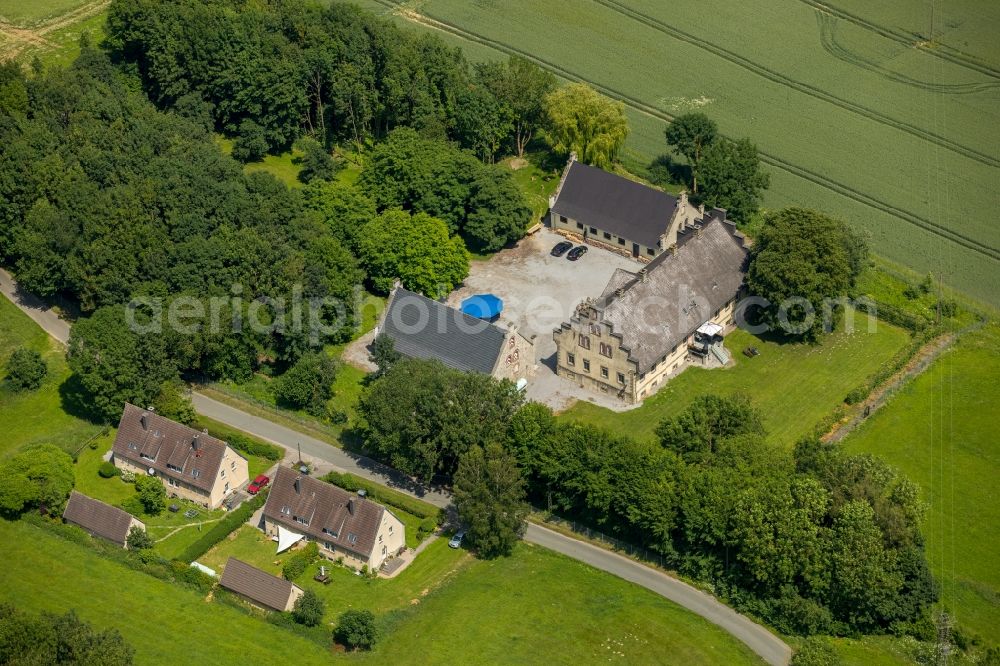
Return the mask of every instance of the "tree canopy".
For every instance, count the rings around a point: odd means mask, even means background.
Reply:
[[[747,277],[747,286],[751,293],[766,298],[772,304],[763,313],[765,320],[776,330],[792,336],[815,340],[824,330],[824,307],[832,314],[840,312],[842,305],[832,306],[834,302],[850,295],[867,256],[864,242],[845,223],[818,212],[799,208],[788,208],[767,215],[762,229],[751,251],[751,259]]]
[[[505,62],[497,61],[478,63],[475,68],[476,78],[510,114],[512,122],[512,136],[515,152],[518,157],[523,157],[528,144],[544,122],[545,116],[543,102],[547,95],[556,88],[556,78],[552,73],[542,69],[533,63],[517,56],[512,56]]]
[[[706,207],[726,208],[729,218],[745,224],[758,211],[763,191],[770,185],[769,175],[762,170],[756,147],[749,139],[732,140],[725,138],[718,138],[707,147],[700,161],[699,172],[702,181],[701,193]]]
[[[624,105],[601,95],[588,85],[581,83],[575,83],[559,88],[545,97],[546,133],[554,151],[564,154],[575,152],[580,162],[607,169],[615,160],[629,133],[628,123],[624,111]]]
[[[665,136],[667,143],[688,160],[692,168],[692,185],[694,193],[698,193],[698,182],[701,160],[707,148],[715,142],[718,132],[717,124],[703,113],[687,113],[676,117],[668,126],[665,131]]]
[[[489,441],[483,448],[475,444],[461,456],[454,478],[454,494],[456,508],[466,530],[466,538],[480,557],[489,558],[510,554],[516,542],[523,534],[526,526],[525,519],[528,513],[524,480],[514,456],[498,443]]]
[[[23,612],[8,604],[1,604],[0,609],[0,664],[58,664],[66,666],[87,666],[98,664],[105,666],[131,666],[135,651],[123,638],[117,629],[95,630],[87,623],[80,620],[72,610],[62,615],[46,613],[36,616]]]
[[[327,402],[333,395],[333,383],[336,377],[339,365],[337,361],[323,351],[307,353],[299,358],[294,365],[274,381],[274,393],[279,403],[295,408],[303,409],[315,416],[325,415],[327,408]]]
[[[32,390],[40,387],[47,373],[47,366],[42,356],[38,351],[22,347],[14,350],[6,364],[6,383],[16,391]]]
[[[75,481],[72,458],[62,450],[50,444],[40,444],[27,447],[0,464],[0,512],[13,516],[29,509],[40,509],[54,515],[60,515]]]

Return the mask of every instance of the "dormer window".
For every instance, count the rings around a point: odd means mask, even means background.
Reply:
[[[323,531],[323,533],[327,534],[333,537],[333,538],[337,538],[338,537],[338,533],[328,528],[324,527],[322,531]]]
[[[348,535],[348,540],[352,545],[357,543],[358,538],[356,534],[350,533]]]
[[[141,453],[140,456],[143,459],[151,461],[154,461],[155,459],[154,457],[144,453]]]
[[[290,515],[291,511],[289,506],[282,506],[281,511],[282,514],[286,515]]]
[[[200,470],[195,469],[193,470],[192,470],[191,474],[193,478],[199,478],[200,476]]]
[[[172,471],[178,472],[182,472],[182,470],[180,467],[167,463],[167,468]]]
[[[128,447],[130,450],[137,451],[139,448],[137,444],[135,443],[130,443],[129,442]]]

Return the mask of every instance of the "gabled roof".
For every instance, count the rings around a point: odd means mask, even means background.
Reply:
[[[507,332],[498,326],[465,314],[458,310],[403,288],[397,288],[393,293],[387,306],[381,332],[393,340],[397,352],[405,357],[440,360],[447,367],[463,371],[491,374],[503,350]]]
[[[219,476],[220,467],[228,444],[207,434],[171,420],[148,410],[126,403],[119,425],[113,448],[114,456],[128,460],[139,467],[152,468],[159,475],[173,478],[208,492],[212,490]]]
[[[333,485],[302,474],[291,468],[281,466],[274,477],[263,512],[266,519],[282,524],[292,530],[335,545],[342,549],[355,553],[367,559],[375,548],[385,509],[380,505]]]
[[[82,494],[74,490],[71,494],[64,510],[63,517],[66,521],[77,525],[89,532],[120,545],[125,545],[129,531],[134,519],[132,515],[118,508]]]
[[[252,566],[234,557],[230,557],[226,564],[220,581],[220,585],[266,607],[279,611],[286,610],[290,598],[296,586],[291,582],[275,576]]]
[[[573,160],[551,211],[555,213],[649,247],[657,247],[660,237],[665,233],[679,201],[669,194],[597,168]]]
[[[714,211],[700,229],[674,253],[664,252],[646,266],[645,273],[622,285],[617,273],[606,288],[604,302],[597,305],[603,320],[611,323],[614,332],[622,337],[621,346],[630,351],[630,357],[638,362],[639,372],[646,372],[675,346],[680,344],[702,324],[713,317],[714,313],[737,295],[742,284],[747,266],[748,249],[744,246],[743,237],[731,222],[724,220],[724,211]]]

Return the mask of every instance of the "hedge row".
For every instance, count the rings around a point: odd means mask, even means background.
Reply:
[[[331,472],[321,478],[323,480],[352,492],[364,490],[369,498],[377,502],[396,508],[423,519],[433,519],[438,525],[443,519],[443,512],[438,508],[428,503],[405,494],[348,473]]]
[[[892,359],[869,377],[866,382],[850,391],[845,398],[845,402],[849,405],[858,404],[866,400],[871,393],[880,385],[906,366],[924,344],[933,338],[940,331],[936,327],[932,329],[926,329],[919,334],[914,335],[909,344],[894,355]]]
[[[303,574],[319,557],[318,545],[314,541],[310,541],[306,546],[292,555],[284,565],[282,569],[282,574],[286,580],[293,581]]]
[[[230,432],[226,439],[227,443],[232,447],[237,450],[250,455],[261,457],[273,462],[282,460],[284,456],[284,449],[278,446],[263,442],[238,433]]]
[[[177,559],[187,563],[192,563],[221,541],[251,517],[254,512],[265,503],[268,491],[265,489],[230,513],[217,523],[202,536],[186,548]]]

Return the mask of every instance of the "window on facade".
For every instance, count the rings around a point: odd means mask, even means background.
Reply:
[[[282,506],[281,511],[282,514],[286,515],[290,515],[291,511],[289,506]]]
[[[598,230],[594,227],[590,227],[590,233],[593,234],[597,234],[598,232]]]
[[[605,366],[601,366],[601,377],[605,379],[609,377],[609,371],[607,367]]]
[[[220,476],[221,478],[225,478],[225,471],[223,468],[220,472]]]
[[[382,550],[382,554],[383,556],[387,554],[387,550],[386,546],[383,545]]]
[[[612,357],[612,347],[610,344],[602,343],[600,345],[600,353],[608,358]]]
[[[379,543],[383,543],[383,536],[380,534],[378,538],[379,542]]]
[[[585,372],[589,372],[590,370],[590,361],[588,360],[584,360],[583,363],[583,368]]]
[[[324,542],[323,544],[325,549],[333,551],[333,545],[329,542]]]
[[[601,324],[591,324],[590,327],[591,334],[596,335],[594,336],[600,337],[601,333]]]
[[[608,232],[603,232],[603,236],[606,240],[610,240],[611,238],[611,234]]]
[[[236,465],[235,461],[234,460],[231,464],[231,468],[234,472],[235,471]]]
[[[589,350],[590,348],[590,341],[589,336],[583,335],[579,335],[579,346],[584,349]]]
[[[579,230],[583,230],[584,229],[584,225],[582,223],[578,222],[577,221],[576,226]]]
[[[224,490],[224,492],[228,492],[230,488],[230,485],[228,481],[225,485]]]
[[[619,237],[618,239],[618,243],[620,246],[624,246],[626,242],[624,238]]]
[[[652,256],[656,255],[655,254],[655,250],[651,248],[647,248],[647,255]]]
[[[624,385],[626,382],[625,376],[624,374],[619,372],[618,374],[617,372],[617,379],[619,383]]]
[[[559,217],[559,221],[564,224],[568,222],[567,218],[564,216],[560,215]]]
[[[389,525],[388,529],[388,533],[391,535],[393,532],[393,526],[391,525]]]
[[[571,353],[567,353],[567,364],[570,366],[575,366],[575,355]]]
[[[131,450],[138,450],[138,448],[137,444],[133,443],[129,443],[127,447]]]

